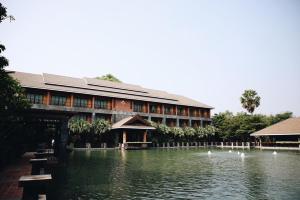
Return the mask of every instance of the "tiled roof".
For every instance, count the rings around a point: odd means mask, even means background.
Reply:
[[[119,121],[112,125],[112,129],[141,129],[148,130],[155,129],[155,128],[151,126],[149,122],[148,122],[138,115],[134,115],[136,116],[130,116]]]
[[[251,134],[251,136],[259,136],[278,135],[300,135],[300,117],[296,118],[290,118],[281,122],[275,124],[261,130]]]
[[[42,74],[35,74],[20,72],[15,72],[10,75],[18,80],[23,87],[28,88],[32,88],[49,90],[83,94],[120,98],[136,100],[170,104],[182,105],[196,107],[207,108],[212,109],[213,107],[207,105],[202,103],[183,96],[168,93],[163,91],[157,90],[147,89],[137,85],[133,85],[129,84],[112,82],[110,81],[100,80],[93,78],[76,78],[64,76],[49,74],[46,73]]]

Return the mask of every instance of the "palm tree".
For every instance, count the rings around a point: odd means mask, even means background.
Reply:
[[[243,108],[244,108],[250,113],[252,114],[256,108],[260,105],[260,97],[258,96],[256,91],[251,89],[249,90],[245,90],[240,99]]]

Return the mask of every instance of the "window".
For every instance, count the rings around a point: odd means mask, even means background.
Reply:
[[[50,105],[51,103],[51,105],[66,106],[67,97],[65,96],[52,96],[51,99]]]
[[[143,103],[137,103],[135,101],[134,105],[133,110],[135,112],[143,112]]]
[[[151,105],[150,108],[150,112],[153,113],[157,113],[157,106],[155,105]]]
[[[95,110],[96,109],[108,109],[108,101],[107,100],[103,100],[102,98],[102,100],[98,99],[96,99],[94,103]]]
[[[28,93],[27,96],[28,101],[33,104],[43,104],[43,95],[40,94],[36,94]]]
[[[169,106],[165,106],[164,109],[164,113],[167,114],[171,114],[171,107]]]
[[[77,107],[88,107],[88,99],[83,98],[79,98],[77,97],[75,98],[74,99],[74,105],[72,106]]]
[[[180,115],[184,115],[185,114],[184,109],[183,107],[178,107],[178,114]]]

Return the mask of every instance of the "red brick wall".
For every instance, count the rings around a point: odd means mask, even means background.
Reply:
[[[115,110],[120,111],[124,111],[131,112],[133,111],[132,106],[132,102],[131,100],[121,99],[115,99],[115,103],[114,106]]]

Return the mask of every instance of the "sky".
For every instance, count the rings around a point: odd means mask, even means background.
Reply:
[[[213,113],[222,112],[228,110],[234,113],[244,111],[240,103],[240,97],[245,89],[255,89],[261,98],[261,104],[255,113],[268,114],[275,114],[291,110],[295,116],[300,116],[300,0],[232,0],[228,1],[204,0],[105,0],[51,0],[46,1],[32,0],[21,1],[17,0],[1,0],[2,4],[7,7],[8,13],[14,16],[16,20],[12,22],[6,21],[0,24],[0,42],[6,46],[4,54],[10,61],[10,66],[6,69],[34,73],[50,73],[75,77],[95,77],[110,73],[127,83],[136,84],[148,88],[162,90],[172,93],[183,95],[214,107]]]

